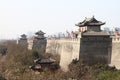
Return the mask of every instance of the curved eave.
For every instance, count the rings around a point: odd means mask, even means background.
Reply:
[[[80,24],[75,24],[75,26],[83,27],[86,26],[100,26],[105,24],[105,21],[104,23],[100,22],[102,23],[92,23]]]
[[[21,34],[23,35],[19,35],[22,36],[27,36],[25,34]]]
[[[106,24],[104,23],[89,23],[85,25],[92,26],[100,26]]]
[[[46,33],[41,33],[37,32],[34,34],[38,34],[38,35],[42,34],[42,35]]]
[[[82,27],[86,26],[85,25],[81,24],[75,24],[75,26]]]

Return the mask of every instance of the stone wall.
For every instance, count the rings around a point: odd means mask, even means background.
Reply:
[[[63,44],[64,44],[62,47],[62,49],[60,61],[60,65],[63,70],[67,71],[68,70],[68,66],[72,61],[74,59],[79,59],[80,45],[80,39],[72,39],[70,40],[63,40]]]
[[[112,41],[112,51],[111,64],[109,65],[116,66],[119,70],[120,68],[120,38],[113,38]]]
[[[72,39],[53,39],[47,40],[47,44],[46,51],[47,53],[60,54],[60,65],[63,70],[66,71],[68,70],[68,66],[72,61],[74,59],[79,59],[80,45],[80,39],[74,39],[70,38]]]
[[[104,62],[111,65],[115,65],[119,70],[120,68],[120,38],[112,38],[112,39],[108,37],[107,38],[103,37],[101,37],[101,39],[96,37],[92,38],[94,37],[86,37],[88,38],[83,37],[79,39],[76,38],[76,39],[69,38],[71,39],[53,39],[41,40],[35,41],[37,40],[28,40],[28,43],[26,40],[22,40],[18,41],[20,45],[21,44],[26,45],[28,44],[28,49],[33,50],[31,49],[36,50],[37,50],[41,52],[45,52],[46,50],[46,53],[59,54],[60,54],[60,65],[62,69],[67,70],[68,70],[68,66],[72,61],[72,60],[77,58],[78,60],[79,58],[91,64],[96,63],[102,63]]]
[[[62,49],[61,51],[62,47],[62,40],[58,39],[47,39],[46,52],[47,53],[57,54],[61,54],[61,53]]]
[[[107,37],[105,36],[93,36],[95,37],[90,36],[88,37],[87,35],[86,37],[82,37],[81,39],[81,43],[80,46],[81,44],[80,49],[80,58],[86,63],[90,65],[92,64],[105,63],[105,64],[108,63],[106,64],[110,63],[111,55],[110,57],[111,53],[111,49],[112,45],[111,47],[112,41],[111,37],[110,39],[108,35]]]
[[[28,39],[27,41],[28,45],[28,49],[31,50],[33,49],[33,40],[32,39]]]
[[[79,39],[51,39],[47,40],[47,44],[46,51],[47,53],[60,54],[60,65],[62,69],[66,71],[67,69],[68,71],[68,66],[72,61],[74,59],[79,59],[79,58],[85,62],[85,63],[90,64],[102,63],[109,64],[111,61],[112,40],[108,35],[107,37],[105,36],[103,37],[83,37]]]

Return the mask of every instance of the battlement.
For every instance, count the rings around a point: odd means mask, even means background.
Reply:
[[[66,42],[79,42],[80,39],[76,38],[49,38],[48,37],[47,42],[53,41]]]
[[[78,38],[49,38],[48,37],[47,42],[55,40],[54,41],[69,42],[79,42],[80,39]],[[120,36],[116,37],[115,36],[111,36],[112,40],[112,43],[120,43]]]
[[[110,37],[112,38],[112,43],[120,43],[120,36],[116,37],[114,36]]]

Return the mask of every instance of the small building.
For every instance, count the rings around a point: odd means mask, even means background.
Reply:
[[[101,26],[105,24],[105,22],[102,22],[95,19],[94,16],[91,18],[84,18],[86,19],[82,22],[80,22],[77,24],[75,25],[78,26],[82,33],[81,34],[80,49],[80,59],[81,59],[86,63],[90,64],[103,63],[110,63],[111,61],[111,53],[112,43],[112,39],[110,38],[110,34],[107,32],[101,30]]]
[[[53,71],[58,69],[59,67],[55,62],[55,60],[50,58],[44,58],[40,59],[41,58],[34,60],[35,65],[30,66],[29,68],[35,71],[41,72],[45,70],[46,69],[52,70]]]
[[[33,61],[37,64],[40,64],[42,68],[51,67],[52,64],[55,63],[55,60],[51,58],[44,58],[42,59],[38,59]]]

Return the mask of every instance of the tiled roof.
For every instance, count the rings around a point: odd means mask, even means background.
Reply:
[[[26,35],[24,34],[22,34],[21,37],[26,37]]]
[[[95,19],[94,17],[90,18],[85,18],[85,19],[83,22],[79,22],[79,23],[75,25],[81,27],[83,26],[86,26],[91,25],[89,26],[96,25],[104,25],[105,23],[104,21],[104,23]]]
[[[43,63],[51,63],[55,62],[55,60],[50,58],[43,58],[45,59],[40,59],[34,60],[34,62]]]
[[[40,30],[41,31],[39,31],[34,34],[46,34],[44,32]]]
[[[42,59],[41,58],[40,63],[48,63],[55,62],[55,60],[50,58],[46,58],[48,59]]]

